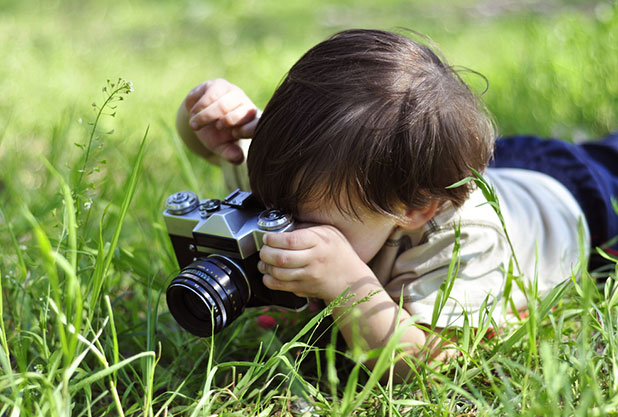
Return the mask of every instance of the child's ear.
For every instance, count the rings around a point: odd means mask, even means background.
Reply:
[[[399,226],[405,229],[416,229],[422,226],[428,222],[433,217],[437,210],[439,206],[439,201],[434,201],[429,204],[425,207],[419,208],[411,208],[407,209],[405,214],[405,218],[399,222]]]

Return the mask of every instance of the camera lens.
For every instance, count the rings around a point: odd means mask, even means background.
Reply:
[[[212,255],[206,258],[201,258],[184,268],[172,281],[167,289],[166,296],[169,310],[177,322],[186,330],[195,335],[205,337],[217,333],[228,325],[241,314],[250,297],[250,288],[244,272],[233,260],[221,255]]]
[[[199,296],[194,293],[190,292],[186,292],[183,296],[184,305],[188,313],[194,318],[198,321],[202,321],[211,320],[211,310],[207,308],[204,308],[203,300]]]

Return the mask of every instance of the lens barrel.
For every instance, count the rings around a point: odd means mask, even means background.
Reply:
[[[168,307],[173,317],[184,329],[197,336],[206,337],[217,333],[228,325],[241,314],[250,298],[250,287],[246,276],[242,268],[229,258],[221,255],[212,255],[206,258],[201,258],[184,268],[172,281],[167,289],[166,296]]]

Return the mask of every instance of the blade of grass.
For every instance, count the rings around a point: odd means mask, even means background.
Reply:
[[[4,223],[7,227],[7,231],[8,231],[11,242],[14,248],[18,258],[19,267],[22,274],[22,277],[25,281],[27,274],[27,270],[24,259],[22,251],[18,243],[10,221],[8,219],[1,204],[0,206],[0,218],[4,219]]]
[[[72,324],[77,331],[71,335],[69,346],[69,351],[71,354],[75,351],[77,343],[77,333],[81,329],[83,304],[82,298],[81,287],[77,274],[77,224],[75,207],[71,191],[64,179],[56,169],[51,165],[47,159],[41,156],[41,160],[48,170],[59,182],[64,196],[65,208],[69,248],[68,246],[69,264],[64,263],[65,258],[57,252],[53,253],[56,260],[65,272],[67,279],[65,286],[65,296],[63,300],[65,307],[65,315],[73,319]]]
[[[346,404],[341,404],[342,408],[341,415],[349,415],[360,406],[371,393],[374,388],[379,382],[385,372],[397,361],[408,354],[404,352],[396,356],[393,361],[393,353],[400,349],[399,342],[408,327],[414,325],[414,318],[412,317],[404,321],[400,325],[399,322],[387,343],[384,347],[376,350],[379,351],[379,355],[368,380],[359,394],[353,400]]]
[[[167,400],[163,403],[159,410],[154,417],[158,417],[162,414],[167,416],[167,410],[169,406],[178,396],[182,396],[180,391],[185,385],[191,381],[191,377],[195,372],[197,370],[197,366],[208,352],[205,350],[195,363],[194,367],[191,370],[181,381],[180,383],[171,394]]]
[[[152,281],[156,277],[152,276],[148,283],[147,294],[147,331],[146,350],[154,350],[153,348],[155,337],[155,331],[157,324],[157,314],[159,301],[161,297],[162,288],[160,291],[153,308],[152,303],[152,294],[153,290],[152,285]],[[153,360],[149,357],[147,357],[144,365],[145,383],[145,387],[143,411],[143,415],[148,416],[153,416],[153,411],[152,407],[154,388],[154,380],[155,370],[158,360]],[[106,295],[106,303],[109,303],[109,297]],[[160,356],[161,347],[159,344],[159,354]],[[111,303],[109,307],[111,310]]]
[[[571,285],[577,286],[576,281],[576,276],[578,271],[587,271],[587,253],[586,249],[587,245],[584,242],[583,224],[580,218],[579,229],[579,263],[573,272],[570,280],[566,280],[552,289],[549,293],[539,304],[537,308],[537,315],[536,320],[540,321],[563,299],[565,294]],[[524,336],[528,333],[528,327],[525,325],[518,328],[510,337],[495,348],[491,355],[492,357],[499,353],[508,352]]]
[[[432,315],[431,328],[435,328],[438,319],[450,296],[456,279],[460,264],[460,259],[459,255],[461,244],[460,245],[461,226],[459,223],[454,226],[455,238],[451,259],[448,269],[447,276],[440,286],[437,293]]]
[[[331,334],[331,339],[325,350],[325,355],[327,363],[327,377],[333,401],[330,402],[331,410],[330,409],[332,415],[339,415],[339,405],[337,388],[340,382],[336,369],[336,362],[335,358],[336,354],[335,349],[337,337],[337,330],[335,327]]]
[[[3,142],[3,141],[5,137],[12,119],[13,111],[14,111],[13,107],[11,107],[7,115],[5,124],[0,132],[0,149],[1,149]]]
[[[554,307],[561,301],[572,283],[572,280],[566,280],[554,288],[540,303],[537,312],[537,320],[542,320],[551,310]],[[505,340],[495,347],[495,348],[489,357],[492,357],[498,354],[507,352],[513,348],[522,338],[528,334],[528,329],[526,325],[522,325],[510,336]]]
[[[472,168],[471,169],[476,177],[467,177],[456,183],[445,188],[453,188],[464,185],[471,181],[473,181],[480,190],[485,198],[487,203],[491,206],[498,217],[503,229],[513,257],[519,276],[522,274],[522,270],[517,259],[514,248],[509,235],[506,229],[505,221],[500,208],[499,199],[495,189],[479,172]]]
[[[71,191],[64,179],[60,174],[49,162],[43,155],[40,158],[42,162],[53,176],[57,179],[60,184],[64,198],[67,227],[69,244],[68,250],[70,262],[73,271],[77,272],[77,226],[75,206]]]
[[[109,297],[107,294],[104,298],[108,314],[113,343],[112,350],[113,357],[112,358],[114,364],[119,363],[119,352],[116,328],[114,318],[113,311]],[[110,377],[110,381],[109,383],[112,394],[117,407],[117,411],[120,416],[124,416],[120,400],[118,396],[117,387],[117,376],[116,372],[113,372]]]
[[[6,330],[4,322],[3,297],[3,287],[2,282],[3,278],[1,270],[0,273],[0,366],[4,371],[4,378],[8,379],[11,396],[11,402],[16,403],[19,401],[19,389],[14,376],[13,370],[10,363],[10,355],[8,342],[6,336]],[[6,392],[6,391],[0,388],[0,392]]]
[[[192,412],[190,417],[195,417],[199,415],[210,415],[210,407],[211,403],[208,403],[211,395],[213,391],[211,388],[213,379],[219,367],[215,366],[208,371],[207,377],[203,387],[203,394],[200,400]],[[208,406],[204,411],[204,406],[207,402]]]
[[[137,186],[137,181],[142,164],[146,141],[149,129],[149,126],[145,132],[136,157],[133,166],[130,176],[125,187],[125,194],[123,199],[111,242],[108,248],[104,260],[98,256],[97,265],[91,279],[92,285],[90,300],[91,311],[88,318],[91,320],[98,305],[101,292],[105,279],[113,258],[119,239],[123,223]],[[99,240],[99,251],[103,250],[102,237],[102,232],[100,228]],[[101,267],[98,266],[102,259]]]
[[[87,385],[91,384],[115,372],[130,363],[134,361],[143,357],[150,356],[155,356],[155,353],[150,351],[151,352],[141,352],[119,362],[113,365],[91,374],[91,375],[81,380],[77,383],[71,386],[70,389],[71,393],[77,392],[83,388]]]
[[[8,360],[10,356],[8,344],[6,336],[6,331],[4,323],[3,297],[4,296],[2,279],[3,280],[2,272],[0,269],[0,348],[2,348],[3,355],[0,362],[5,370],[6,374],[9,374],[13,371]]]
[[[200,189],[190,161],[185,150],[186,149],[179,139],[177,134],[165,121],[161,120],[160,122],[170,137],[178,160],[178,165],[180,168],[183,180],[188,184],[191,189],[196,191]]]
[[[42,255],[50,286],[53,300],[57,306],[61,306],[61,291],[57,269],[52,247],[48,238],[37,221],[27,208],[23,207],[23,211],[24,217],[30,222],[39,245],[39,249]],[[69,343],[67,339],[67,334],[59,313],[55,315],[56,325],[64,358],[64,362],[67,366],[71,361],[72,355],[70,354]]]

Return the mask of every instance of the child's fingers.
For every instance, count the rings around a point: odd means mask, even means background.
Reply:
[[[278,280],[287,282],[294,281],[301,281],[306,275],[305,270],[301,268],[283,268],[267,264],[263,262],[258,262],[258,270],[263,274],[272,276]]]
[[[296,250],[309,249],[315,246],[318,242],[317,235],[309,228],[304,229],[298,229],[291,232],[273,233],[268,233],[264,235],[263,240],[266,245],[276,248]]]
[[[226,116],[229,112],[233,111],[244,104],[239,98],[237,92],[231,92],[222,96],[205,107],[200,107],[204,99],[200,99],[196,104],[192,110],[197,109],[199,110],[192,113],[192,116],[189,122],[193,129],[199,129]]]
[[[265,274],[262,279],[264,285],[268,288],[272,290],[291,292],[297,296],[302,297],[308,297],[312,295],[307,291],[305,286],[302,281],[298,281],[294,280],[288,281],[278,279],[269,274]]]
[[[283,268],[299,268],[307,266],[310,261],[310,255],[309,250],[296,250],[280,249],[265,245],[260,249],[260,259],[267,264]]]
[[[262,279],[264,285],[268,288],[272,290],[293,292],[298,296],[305,296],[307,295],[297,292],[297,290],[300,286],[298,281],[286,281],[276,278],[269,274],[265,274]]]
[[[242,104],[235,109],[230,111],[222,116],[216,123],[217,129],[237,127],[238,126],[246,124],[251,121],[256,117],[257,111],[255,107],[248,104]]]
[[[232,108],[236,108],[241,103],[249,100],[240,88],[224,80],[217,80],[207,83],[207,86],[202,95],[194,104],[189,111],[191,114],[195,114],[228,96],[226,99],[239,102],[232,106]]]
[[[189,113],[193,114],[198,112],[229,92],[235,90],[240,90],[240,88],[230,83],[224,79],[215,79],[213,80],[205,81],[190,91],[185,99],[185,105]]]
[[[193,88],[187,95],[184,102],[185,108],[189,112],[199,99],[202,97],[210,82],[211,81],[206,81]]]
[[[213,122],[218,122],[215,126],[219,129],[229,127],[223,124],[218,124],[221,120],[241,107],[246,106],[244,115],[240,112],[245,118],[254,117],[257,111],[252,103],[246,101],[243,91],[232,91],[220,97],[205,108],[203,108],[193,115],[190,120],[190,124],[192,128],[197,130]],[[232,117],[240,120],[243,118],[233,114]],[[193,108],[199,108],[201,100]]]

